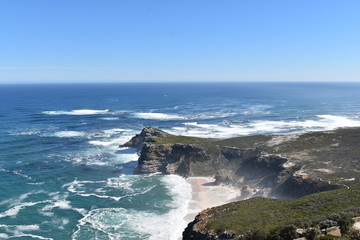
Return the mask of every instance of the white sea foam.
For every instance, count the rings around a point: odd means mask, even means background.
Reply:
[[[119,197],[114,196],[102,195],[92,192],[94,191],[88,192],[86,186],[83,185],[87,184],[91,184],[106,183],[106,181],[78,181],[76,178],[74,181],[67,184],[63,185],[63,187],[67,187],[67,190],[72,193],[74,193],[80,196],[87,197],[93,196],[94,197],[106,199],[112,199],[116,201],[118,201],[122,198],[127,196],[126,195]]]
[[[91,233],[96,233],[102,235],[107,239],[122,239],[128,237],[130,233],[134,238],[156,240],[161,239],[176,240],[180,237],[182,232],[186,225],[184,217],[187,213],[188,204],[191,198],[191,187],[181,176],[172,175],[162,176],[161,180],[168,189],[169,194],[172,199],[168,206],[170,209],[168,213],[163,214],[147,211],[139,211],[131,209],[115,208],[109,208],[93,209],[80,220],[77,226],[77,230],[73,235],[73,240],[81,239]],[[106,183],[106,187],[116,188],[126,190],[130,193],[136,191],[142,194],[154,187],[152,186],[142,190],[132,188],[131,184],[137,181],[143,181],[143,179],[152,176],[131,176],[123,175],[118,178],[110,178]],[[69,184],[70,191],[77,191],[79,181],[76,183]],[[167,226],[164,230],[163,226]]]
[[[134,130],[129,129],[115,128],[113,129],[109,129],[103,130],[104,133],[112,135],[126,132],[131,132]]]
[[[100,119],[109,121],[118,120],[119,120],[119,117],[103,117],[105,118],[100,118]]]
[[[114,152],[118,150],[118,146],[123,144],[133,137],[133,135],[137,132],[135,131],[130,129],[114,128],[115,129],[110,129],[102,130],[102,132],[96,136],[104,138],[106,139],[96,140],[92,140],[88,143],[96,146],[100,146],[107,147],[108,152]]]
[[[7,238],[17,238],[30,237],[32,239],[49,240],[53,240],[55,239],[39,236],[40,235],[28,234],[20,234],[10,237]]]
[[[33,206],[38,204],[47,203],[51,201],[49,200],[44,200],[46,201],[30,202],[25,202],[15,206],[2,213],[0,213],[0,218],[8,217],[12,216],[16,216],[21,210],[27,207]]]
[[[54,208],[65,209],[71,209],[70,201],[66,200],[68,196],[68,194],[66,193],[62,194],[56,194],[52,195],[51,204],[49,204],[45,206],[40,210],[43,211],[50,211]]]
[[[109,109],[101,110],[83,109],[78,109],[80,110],[62,111],[64,110],[56,111],[45,111],[42,113],[49,115],[94,115],[103,114],[107,114],[109,113]]]
[[[10,172],[14,174],[30,180],[33,179],[31,177],[21,172],[21,170],[14,170]]]
[[[183,120],[188,118],[185,116],[181,116],[176,114],[172,114],[158,113],[151,112],[149,113],[133,113],[133,116],[136,118],[144,119],[155,120]]]
[[[115,141],[105,141],[93,140],[88,142],[90,143],[90,144],[98,146],[107,146],[111,145],[115,143]]]
[[[10,237],[8,235],[4,233],[0,233],[0,239],[7,239]]]
[[[40,226],[38,225],[33,224],[31,225],[8,225],[0,224],[0,228],[3,228],[6,233],[1,233],[0,235],[0,239],[20,238],[23,237],[30,237],[31,239],[35,238],[36,239],[52,239],[50,238],[46,238],[41,236],[25,233],[23,232],[36,231],[40,229]]]
[[[44,182],[37,182],[33,183],[26,183],[29,185],[42,185],[46,183]]]
[[[238,113],[221,113],[223,112],[204,114],[193,114],[188,116],[184,115],[175,114],[157,113],[153,113],[149,112],[151,113],[133,113],[133,116],[136,118],[152,120],[161,120],[165,121],[170,120],[191,120],[200,119],[204,120],[207,119],[224,118],[236,115]]]
[[[40,229],[40,226],[38,225],[32,224],[34,225],[18,225],[17,224],[16,229],[23,232],[26,231],[35,231]]]
[[[107,187],[109,187],[119,189],[123,189],[129,192],[131,192],[133,191],[132,186],[132,182],[125,178],[125,175],[121,175],[117,178],[111,178],[107,179],[106,186]]]
[[[58,219],[52,219],[51,223],[49,224],[53,226],[58,226],[58,229],[63,230],[65,229],[65,225],[69,224],[70,220],[69,222],[69,219],[65,218],[62,218]]]
[[[84,152],[72,153],[64,156],[63,160],[69,162],[76,164],[95,165],[102,166],[109,165],[113,165],[114,161],[111,154],[109,153],[104,152],[100,151],[89,150]]]
[[[316,120],[292,121],[266,121],[260,120],[242,124],[235,123],[225,124],[204,124],[196,122],[190,122],[184,123],[184,127],[175,127],[169,130],[169,132],[174,134],[191,136],[202,137],[227,138],[232,137],[249,135],[260,134],[286,133],[291,132],[319,131],[320,130],[333,130],[340,127],[356,127],[360,126],[360,120],[343,116],[325,115],[318,115]]]
[[[120,137],[107,140],[92,140],[88,142],[93,145],[100,146],[109,147],[109,151],[110,149],[115,151],[118,150],[119,145],[121,145],[128,141],[128,140],[132,138],[129,136],[122,136]]]
[[[24,200],[28,198],[28,196],[35,194],[43,193],[43,191],[32,191],[25,193],[20,195],[20,196],[8,199],[1,202],[0,201],[0,205],[4,205],[8,204],[10,208],[11,207],[21,204]]]
[[[35,130],[17,130],[9,132],[10,135],[21,136],[32,135],[36,135],[40,133],[41,133],[41,131],[37,129],[33,129]]]
[[[85,132],[77,131],[58,131],[60,132],[55,132],[53,135],[53,136],[61,138],[65,138],[78,137],[82,137],[86,135],[86,133]]]

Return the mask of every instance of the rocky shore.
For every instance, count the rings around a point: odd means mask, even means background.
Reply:
[[[241,199],[257,197],[296,198],[319,192],[338,189],[348,189],[358,185],[360,181],[359,176],[360,169],[359,165],[360,147],[360,128],[346,128],[333,131],[312,132],[300,134],[278,135],[266,135],[250,136],[227,139],[216,139],[176,136],[152,127],[146,127],[142,131],[122,146],[136,148],[140,155],[136,169],[137,173],[148,173],[161,172],[165,174],[176,174],[186,177],[214,177],[216,184],[229,184],[241,190]],[[214,239],[212,238],[190,238],[194,239]],[[199,216],[204,219],[203,211]],[[192,228],[195,235],[196,228]],[[199,221],[199,217],[195,221]]]

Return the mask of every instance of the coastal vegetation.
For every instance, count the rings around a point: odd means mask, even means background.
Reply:
[[[295,231],[298,229],[308,229],[305,235],[309,239],[317,239],[321,236],[315,229],[325,230],[334,226],[339,226],[342,234],[342,239],[352,239],[350,235],[346,238],[346,234],[356,235],[356,232],[350,231],[353,223],[352,218],[360,215],[360,186],[349,189],[344,189],[322,192],[295,199],[272,199],[259,197],[231,203],[206,210],[198,215],[194,224],[198,232],[203,232],[213,236],[220,236],[225,233],[230,236],[228,239],[243,239],[247,240],[276,239],[293,239],[297,238],[301,235]]]

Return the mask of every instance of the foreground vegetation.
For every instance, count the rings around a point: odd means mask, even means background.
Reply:
[[[234,239],[255,239],[259,240],[266,239],[293,239],[300,236],[294,232],[298,228],[310,229],[312,227],[327,228],[333,226],[339,226],[343,234],[342,239],[358,239],[351,236],[360,236],[351,231],[349,226],[352,225],[351,218],[356,216],[360,216],[360,186],[349,189],[344,189],[325,192],[315,194],[296,199],[275,199],[257,198],[231,203],[210,209],[206,211],[206,217],[199,222],[197,226],[202,231],[211,232],[218,236],[227,232],[234,236]],[[333,239],[327,235],[324,239]],[[308,239],[316,239],[314,238],[308,237]]]

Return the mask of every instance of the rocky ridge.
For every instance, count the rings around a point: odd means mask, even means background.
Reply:
[[[268,135],[249,136],[227,139],[212,139],[178,136],[173,135],[152,127],[146,127],[138,134],[122,146],[137,148],[140,155],[136,172],[141,173],[151,173],[160,172],[166,174],[177,174],[185,177],[198,176],[215,176],[216,183],[231,184],[244,190],[244,195],[251,196],[267,196],[285,198],[298,197],[321,191],[343,188],[359,183],[359,179],[353,177],[359,174],[358,159],[360,152],[360,128],[349,128],[332,131],[312,132],[302,134],[276,135],[272,136]]]
[[[136,169],[137,173],[149,173],[160,172],[166,174],[177,174],[185,177],[196,176],[215,176],[217,184],[229,184],[242,189],[241,199],[260,196],[282,198],[296,198],[323,191],[348,188],[360,184],[359,174],[360,170],[358,166],[360,153],[360,128],[346,128],[333,131],[312,132],[300,134],[278,135],[266,135],[250,136],[227,139],[216,139],[176,136],[152,127],[147,127],[123,146],[137,148],[140,155]],[[189,226],[187,230],[189,234],[203,236],[195,239],[221,239],[205,236],[210,232],[200,233],[196,229],[204,220],[212,217],[203,212]]]

